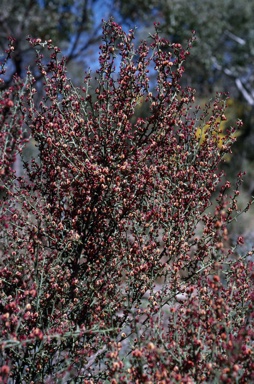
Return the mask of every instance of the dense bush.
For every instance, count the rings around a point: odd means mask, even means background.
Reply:
[[[225,100],[219,95],[203,112],[195,105],[194,90],[180,87],[184,63],[189,51],[160,37],[156,29],[149,44],[145,41],[135,50],[133,30],[127,34],[111,20],[104,24],[103,42],[100,48],[100,67],[96,76],[96,90],[92,90],[90,73],[86,73],[82,89],[74,88],[67,77],[64,61],[50,41],[29,40],[37,51],[37,67],[44,77],[44,99],[38,104],[33,75],[28,71],[25,83],[16,78],[14,85],[1,93],[1,196],[0,327],[1,340],[0,367],[1,383],[246,383],[253,380],[253,281],[254,271],[251,254],[238,256],[237,250],[245,240],[240,237],[232,250],[227,243],[227,225],[239,215],[237,200],[242,174],[238,178],[235,189],[225,182],[217,169],[234,141],[233,129],[223,136],[223,144],[217,145],[221,139],[220,122],[225,120]],[[39,157],[23,164],[25,175],[20,177],[12,170],[29,134],[37,142]],[[136,113],[141,99],[149,112],[148,117],[140,118]],[[41,51],[44,46],[52,52],[50,63],[44,65]],[[156,84],[149,84],[149,75],[156,72]],[[200,141],[196,130],[205,127],[205,133]],[[216,190],[217,197],[213,205],[211,200]]]

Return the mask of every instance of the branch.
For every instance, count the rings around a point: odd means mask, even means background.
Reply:
[[[230,31],[226,31],[225,34],[234,41],[243,46],[244,45],[246,44],[246,41],[238,36],[237,36],[231,32]]]
[[[247,90],[244,86],[242,82],[238,77],[237,79],[236,77],[235,82],[237,88],[241,93],[250,106],[254,106],[254,98]]]
[[[247,90],[243,83],[237,75],[231,70],[227,68],[223,68],[217,61],[213,56],[212,61],[216,69],[222,72],[226,75],[234,79],[236,86],[238,90],[239,91],[250,106],[254,106],[254,96],[252,92]]]

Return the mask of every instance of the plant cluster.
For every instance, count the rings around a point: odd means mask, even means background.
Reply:
[[[2,193],[0,211],[0,256],[0,383],[245,383],[253,380],[253,302],[254,296],[253,285],[254,267],[249,254],[238,256],[238,249],[245,240],[240,236],[233,250],[227,244],[227,225],[240,214],[236,203],[242,174],[233,189],[228,181],[223,184],[219,166],[235,139],[234,130],[223,132],[223,144],[217,145],[221,135],[220,122],[225,120],[225,99],[219,94],[203,111],[195,105],[194,91],[190,88],[182,89],[180,83],[189,49],[160,37],[157,25],[149,43],[143,42],[135,49],[133,30],[126,33],[112,19],[104,23],[95,91],[92,87],[92,74],[86,73],[82,88],[75,88],[67,76],[64,59],[59,58],[59,50],[51,41],[29,40],[37,53],[37,67],[44,79],[44,98],[36,103],[36,86],[32,73],[28,70],[25,84],[19,79],[1,94],[1,183]],[[26,131],[37,142],[39,158],[23,161],[24,177],[18,177],[13,170],[15,159],[27,139]],[[141,99],[149,112],[146,118],[136,117],[136,110]],[[50,51],[52,60],[47,64],[43,62],[42,46]],[[149,83],[150,72],[156,73],[156,85]],[[197,137],[197,128],[204,129],[202,140]],[[210,199],[217,190],[216,204]]]

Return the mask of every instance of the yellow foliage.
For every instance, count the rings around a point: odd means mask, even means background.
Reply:
[[[212,128],[212,134],[213,138],[217,141],[217,145],[220,150],[224,144],[227,138],[225,134],[225,125],[226,127],[225,121],[220,122],[218,118],[216,122],[215,123],[215,127],[217,124],[217,129]],[[199,127],[196,130],[196,137],[200,144],[203,144],[207,139],[208,130],[211,129],[210,125],[206,124],[203,128]]]
[[[223,149],[223,146],[227,144],[229,137],[227,133],[226,135],[226,130],[228,127],[227,120],[225,116],[223,114],[222,118],[218,118],[214,123],[212,127],[208,124],[202,127],[198,127],[195,134],[196,136],[197,141],[198,139],[200,146],[208,140],[209,136],[216,142],[218,149]],[[236,138],[241,135],[241,131],[234,131],[231,136],[231,138]],[[223,159],[228,162],[229,162],[232,156],[228,155]],[[211,130],[211,137],[208,131]]]

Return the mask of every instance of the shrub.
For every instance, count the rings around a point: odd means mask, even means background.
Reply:
[[[225,101],[220,94],[202,111],[195,105],[194,90],[182,89],[180,83],[184,62],[190,51],[160,37],[156,26],[150,44],[143,42],[135,49],[133,31],[126,33],[112,20],[105,23],[94,92],[91,85],[92,76],[87,72],[82,88],[74,88],[67,76],[63,59],[59,59],[59,50],[49,41],[42,44],[38,39],[29,39],[37,51],[37,67],[44,77],[44,97],[39,104],[35,102],[36,90],[32,74],[28,71],[25,85],[17,78],[15,85],[1,95],[1,173],[3,177],[1,208],[1,259],[0,270],[1,302],[0,332],[1,336],[0,372],[1,382],[12,383],[227,383],[245,383],[253,378],[253,262],[236,251],[244,241],[241,237],[233,250],[227,244],[227,225],[238,215],[237,200],[242,174],[228,198],[230,183],[223,183],[218,169],[234,140],[234,129],[223,136],[223,145],[217,146],[220,122],[225,119]],[[24,177],[18,177],[13,170],[13,163],[24,142],[24,128],[37,143],[39,157],[23,164],[26,171]],[[141,98],[149,112],[146,118],[136,117],[135,112]],[[52,52],[50,63],[44,65],[41,51],[42,45]],[[205,126],[205,140],[198,140],[196,130]],[[156,74],[156,84],[149,84],[149,71]],[[217,189],[216,203],[212,204],[212,196]]]

